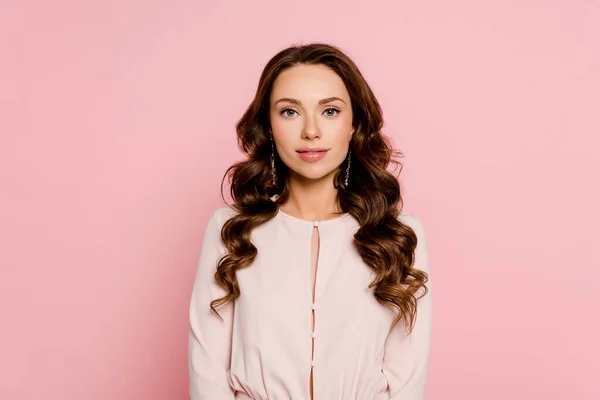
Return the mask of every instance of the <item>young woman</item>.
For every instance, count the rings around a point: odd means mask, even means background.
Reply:
[[[248,158],[228,169],[233,205],[216,210],[206,226],[190,307],[189,360],[190,393],[193,400],[253,399],[258,400],[325,400],[422,399],[428,362],[432,304],[428,281],[428,259],[422,223],[414,216],[401,212],[402,204],[399,182],[387,169],[395,154],[382,132],[382,109],[354,62],[338,48],[323,43],[290,47],[273,56],[263,71],[254,100],[236,126],[239,144]]]

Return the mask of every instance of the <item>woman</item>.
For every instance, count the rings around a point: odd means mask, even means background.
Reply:
[[[383,122],[380,106],[355,64],[338,48],[321,43],[287,48],[271,58],[263,71],[254,100],[236,126],[239,144],[248,157],[227,170],[234,205],[214,211],[206,227],[190,308],[189,365],[191,399],[196,400],[255,399],[288,400],[321,399],[325,400],[422,399],[429,351],[431,316],[431,296],[428,289],[428,263],[423,228],[418,218],[400,211],[402,202],[398,180],[386,170],[394,154],[381,130]]]

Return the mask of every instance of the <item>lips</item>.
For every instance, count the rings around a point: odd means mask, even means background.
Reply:
[[[322,148],[318,148],[305,148],[297,150],[299,157],[303,160],[307,162],[315,162],[321,160],[328,153],[329,149]]]
[[[309,152],[322,152],[327,151],[329,150],[325,148],[315,147],[308,147],[304,148],[296,150],[298,153]]]

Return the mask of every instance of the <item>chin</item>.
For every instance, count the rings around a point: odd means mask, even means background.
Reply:
[[[332,169],[328,168],[310,169],[299,169],[294,171],[301,179],[312,180],[316,181],[319,180],[324,179],[335,174],[337,167]]]

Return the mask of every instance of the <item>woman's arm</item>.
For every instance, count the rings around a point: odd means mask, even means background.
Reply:
[[[189,380],[189,388],[191,400],[233,400],[235,396],[233,391],[228,382],[227,376],[230,364],[231,351],[233,307],[231,303],[218,309],[222,319],[210,311],[210,302],[224,295],[225,291],[216,284],[214,276],[218,260],[224,252],[220,236],[220,225],[217,220],[216,211],[211,217],[206,226],[193,288],[189,313],[190,323],[188,352]]]
[[[427,295],[418,300],[417,309],[417,315],[412,333],[407,336],[404,330],[404,324],[399,323],[391,330],[386,341],[383,366],[383,372],[388,382],[390,400],[420,400],[424,399],[424,393],[430,345],[432,308],[430,279],[426,285],[430,291]],[[418,240],[415,255],[414,268],[421,270],[429,274],[429,266],[427,249],[423,227],[419,219],[411,215],[407,215],[402,218],[402,222],[408,225],[414,230]]]

